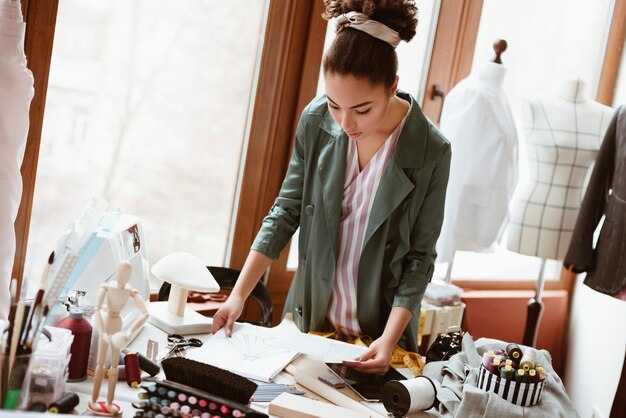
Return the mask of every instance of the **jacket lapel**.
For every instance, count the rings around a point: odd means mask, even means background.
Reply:
[[[404,169],[420,169],[424,164],[429,127],[429,123],[419,107],[408,94],[399,91],[398,96],[410,102],[410,112],[399,138],[396,147],[380,181],[372,207],[364,239],[363,248],[376,231],[414,188],[415,186],[406,174]]]
[[[372,207],[365,234],[363,248],[367,243],[374,233],[415,187],[413,183],[408,179],[406,175],[398,165],[390,161],[380,182],[378,188]]]
[[[322,187],[322,195],[324,207],[324,211],[327,223],[329,243],[333,251],[336,263],[338,252],[338,240],[339,220],[341,212],[341,205],[343,197],[343,186],[345,179],[345,174],[347,147],[348,143],[346,134],[332,120],[330,113],[327,113],[325,118],[322,123],[321,127],[332,136],[328,143],[324,146],[320,153],[318,164],[318,169]]]

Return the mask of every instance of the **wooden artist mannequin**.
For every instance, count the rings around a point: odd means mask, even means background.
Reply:
[[[132,289],[127,283],[131,275],[132,267],[129,262],[122,262],[117,267],[115,280],[101,285],[97,298],[94,315],[96,327],[99,333],[99,339],[97,360],[92,397],[89,407],[91,411],[100,415],[118,415],[121,411],[118,405],[113,404],[114,395],[118,377],[117,359],[119,358],[120,350],[127,345],[133,335],[147,320],[149,316],[144,301],[136,289]],[[134,322],[128,330],[122,332],[122,322],[120,315],[129,298],[133,298],[142,315]],[[109,345],[112,360],[108,372],[109,385],[106,402],[97,402],[104,374],[104,365]],[[104,303],[106,309],[102,308]]]

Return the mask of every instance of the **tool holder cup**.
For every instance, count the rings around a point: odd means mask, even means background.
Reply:
[[[15,354],[12,357],[9,353],[7,341],[7,333],[3,330],[0,348],[0,408],[9,410],[18,409],[23,409],[27,406],[29,385],[28,382],[29,369],[32,357],[32,353],[24,354]]]

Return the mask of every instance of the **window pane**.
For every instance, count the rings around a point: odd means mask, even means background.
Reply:
[[[500,37],[508,42],[508,49],[502,56],[503,64],[509,69],[503,85],[514,113],[519,111],[520,102],[523,98],[549,92],[561,81],[568,77],[578,76],[587,81],[587,97],[595,97],[600,77],[605,49],[612,16],[614,0],[601,0],[590,2],[586,0],[555,0],[551,1],[531,0],[522,2],[515,0],[484,0],[484,2],[474,55],[474,65],[490,60],[494,54],[492,43]]]
[[[504,83],[504,89],[517,122],[520,142],[520,174],[519,185],[526,181],[528,174],[523,134],[519,121],[523,99],[552,91],[559,83],[569,77],[578,76],[587,81],[587,97],[595,97],[600,78],[605,48],[613,10],[613,0],[600,0],[594,3],[583,0],[557,0],[548,2],[536,0],[522,2],[513,0],[484,0],[474,56],[474,68],[484,62],[492,59],[494,55],[492,45],[496,39],[506,39],[509,48],[502,56],[502,62],[508,68]],[[507,240],[506,232],[501,245],[491,255],[457,251],[450,276],[454,279],[537,279],[542,259],[514,253],[505,249]],[[547,261],[543,275],[548,279],[559,279],[561,271],[561,263],[554,261]],[[447,275],[447,262],[436,266],[435,275],[441,277]]]
[[[222,265],[225,257],[248,113],[252,97],[258,55],[261,45],[268,2],[264,0],[232,0],[225,2],[202,0],[167,1],[159,0],[61,0],[59,4],[30,232],[25,278],[38,277],[50,251],[69,221],[77,217],[90,196],[95,194],[107,199],[113,208],[119,207],[143,220],[151,263],[174,251],[188,251],[201,257],[207,264]]]
[[[415,37],[408,43],[402,41],[397,48],[398,62],[399,88],[412,94],[422,103],[430,58],[439,8],[440,0],[417,0],[418,14],[418,23]],[[287,268],[293,270],[297,269],[298,253],[297,245],[298,231],[292,238],[287,264]],[[335,36],[335,27],[334,22],[330,21],[327,28],[324,48],[324,52],[328,49]],[[320,69],[317,91],[317,95],[325,95],[323,73]]]

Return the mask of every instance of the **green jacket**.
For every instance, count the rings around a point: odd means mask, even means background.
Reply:
[[[392,307],[401,306],[413,311],[413,316],[399,343],[410,350],[417,350],[417,335],[420,305],[425,289],[433,274],[436,243],[442,224],[451,153],[450,144],[424,115],[414,98],[400,91],[397,95],[410,103],[409,115],[391,158],[380,181],[365,234],[358,275],[357,294],[358,319],[363,334],[376,338],[381,335]],[[293,154],[282,187],[251,248],[275,260],[299,226],[298,266],[287,297],[284,313],[293,312],[294,320],[301,331],[320,330],[324,323],[327,307],[333,287],[338,249],[338,230],[343,193],[348,137],[332,118],[327,108],[326,97],[315,98],[305,109],[298,124]]]

